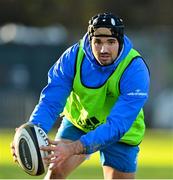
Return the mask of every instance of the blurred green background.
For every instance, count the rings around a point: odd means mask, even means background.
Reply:
[[[102,12],[111,12],[118,15],[123,18],[125,26],[125,32],[133,42],[135,48],[142,54],[150,69],[151,73],[151,82],[150,97],[144,108],[146,120],[147,130],[144,140],[140,146],[141,150],[139,156],[139,167],[137,173],[137,178],[151,178],[160,179],[173,178],[173,112],[172,110],[173,104],[173,21],[172,0],[106,0],[72,0],[1,0],[0,3],[0,179],[16,179],[43,178],[43,176],[37,177],[31,177],[21,170],[17,165],[12,162],[9,145],[13,138],[16,129],[14,128],[27,121],[38,100],[41,89],[46,85],[47,79],[47,73],[50,67],[55,63],[66,48],[75,43],[86,33],[88,21],[93,15]],[[78,179],[90,178],[95,179],[102,178],[102,172],[99,163],[99,155],[96,153],[80,167],[71,174],[69,178]],[[58,120],[49,136],[53,137],[60,121]]]

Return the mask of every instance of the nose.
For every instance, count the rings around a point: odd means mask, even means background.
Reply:
[[[108,52],[107,44],[106,46],[105,44],[101,46],[101,50],[100,51],[101,53],[105,53]]]

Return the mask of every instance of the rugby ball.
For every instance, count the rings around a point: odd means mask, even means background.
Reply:
[[[42,146],[48,146],[48,137],[46,133],[39,127],[35,125],[26,123],[21,126],[20,127],[16,132],[15,136],[14,137],[14,143],[15,151],[17,158],[17,160],[21,168],[27,173],[31,175],[36,176],[43,174],[47,168],[47,167],[42,158],[43,158],[48,155],[48,152],[42,151],[39,148]]]

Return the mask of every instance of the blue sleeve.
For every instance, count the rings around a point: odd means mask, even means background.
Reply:
[[[74,74],[74,70],[76,55],[76,51],[78,47],[77,43],[75,45],[66,50],[56,63],[51,68],[48,73],[48,82],[47,86],[43,89],[41,93],[39,102],[36,106],[33,112],[30,117],[29,121],[30,121],[34,124],[39,124],[40,128],[41,127],[47,132],[50,130],[59,116],[60,113],[62,112],[65,105],[67,99],[72,89],[72,86]]]
[[[107,122],[101,125],[94,130],[90,132],[85,135],[81,136],[80,140],[85,147],[88,154],[92,153],[107,146],[107,145],[120,140],[121,137],[126,133],[133,123],[142,107],[143,107],[148,97],[150,79],[149,81],[149,73],[147,68],[144,62],[140,57],[130,64],[130,65],[124,72],[120,81],[120,95],[117,102],[116,102],[107,118]]]

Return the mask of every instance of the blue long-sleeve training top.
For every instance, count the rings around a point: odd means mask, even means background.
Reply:
[[[150,81],[148,68],[142,58],[138,57],[137,59],[130,64],[123,74],[120,81],[120,95],[117,102],[113,107],[107,119],[106,123],[101,125],[94,130],[90,132],[85,135],[81,136],[80,140],[87,150],[88,154],[92,153],[104,147],[108,144],[117,141],[126,133],[133,123],[137,116],[140,110],[144,105],[148,97],[149,87]],[[76,43],[65,51],[59,59],[51,68],[48,73],[48,82],[47,86],[43,89],[41,93],[39,102],[31,115],[29,120],[34,124],[38,124],[47,132],[49,132],[62,111],[66,103],[66,101],[72,90],[73,85],[73,81],[75,73],[75,62],[79,44]],[[82,66],[81,79],[84,84],[89,87],[97,87],[105,82],[106,80],[124,58],[128,54],[132,47],[132,43],[127,36],[124,36],[124,44],[122,49],[119,55],[113,64],[106,66],[102,66],[98,64],[92,53],[90,43],[88,39],[88,35],[86,33],[83,38],[84,43],[84,47],[85,57]]]

